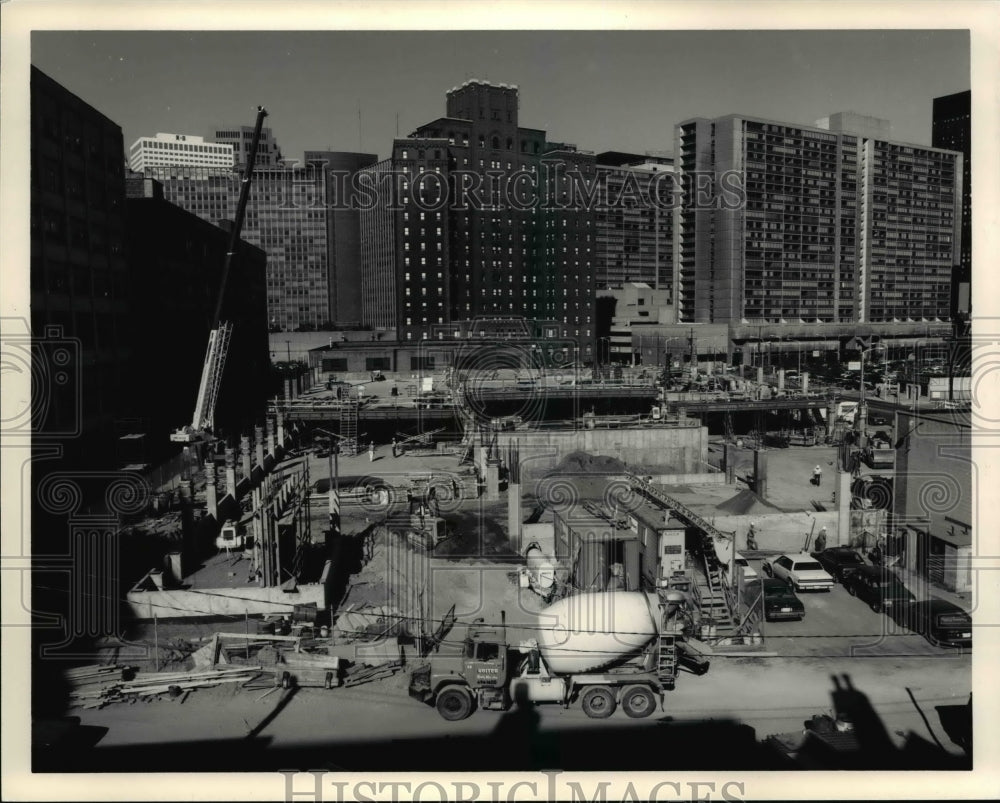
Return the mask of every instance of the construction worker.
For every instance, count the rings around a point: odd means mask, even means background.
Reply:
[[[392,455],[393,459],[397,457],[397,442],[394,437],[391,442]]]
[[[816,486],[820,486],[821,482],[822,471],[821,467],[817,464],[813,470],[813,482]]]
[[[816,538],[815,545],[815,550],[818,552],[822,552],[826,549],[827,539],[827,531],[825,526],[820,531]]]
[[[368,450],[370,462],[374,462],[375,452],[375,446],[373,440],[369,445],[369,450]]]

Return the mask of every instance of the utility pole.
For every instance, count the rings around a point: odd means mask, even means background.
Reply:
[[[697,359],[695,351],[695,343],[693,326],[689,331],[689,346],[692,378],[697,378]]]

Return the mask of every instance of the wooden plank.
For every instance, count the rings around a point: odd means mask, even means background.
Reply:
[[[301,640],[301,636],[287,636],[263,634],[251,634],[254,641],[282,641],[293,642]],[[246,641],[247,637],[245,633],[241,634],[233,633],[218,633],[219,638],[232,638]]]

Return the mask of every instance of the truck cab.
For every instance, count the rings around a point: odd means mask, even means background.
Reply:
[[[483,625],[481,618],[469,625],[459,653],[439,652],[431,657],[428,664],[415,670],[410,677],[409,696],[434,705],[443,718],[454,721],[467,718],[480,703],[484,708],[504,710],[509,706],[507,685],[508,649],[505,627],[491,627]]]

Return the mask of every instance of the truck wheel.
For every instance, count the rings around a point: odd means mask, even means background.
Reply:
[[[445,719],[451,721],[458,721],[467,718],[472,712],[473,707],[471,695],[462,688],[452,687],[444,690],[437,696],[436,705],[439,714]]]
[[[602,686],[595,686],[588,689],[583,695],[581,702],[582,707],[587,717],[598,719],[608,718],[613,714],[617,707],[614,695],[609,687]]]
[[[646,686],[637,686],[625,690],[621,698],[621,705],[627,716],[631,718],[644,718],[650,716],[656,709],[656,700],[652,692]]]

